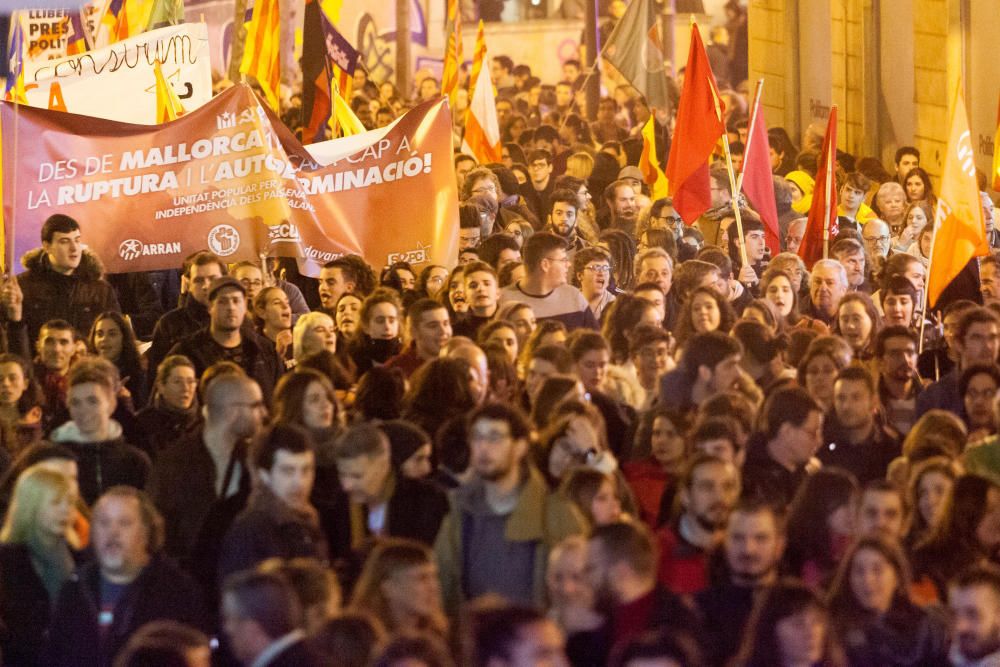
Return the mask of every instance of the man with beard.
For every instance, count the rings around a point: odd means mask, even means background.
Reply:
[[[955,414],[963,414],[964,407],[962,397],[959,392],[959,379],[963,370],[975,364],[995,364],[1000,350],[1000,320],[992,310],[984,307],[975,307],[964,312],[956,327],[953,342],[958,355],[958,362],[952,370],[930,385],[918,396],[916,406],[916,415],[918,419],[927,411],[934,408],[949,410]]]
[[[831,325],[835,317],[840,300],[849,289],[847,272],[841,263],[833,259],[821,259],[814,264],[809,280],[809,290],[810,300],[803,313],[808,316],[819,320],[825,324]]]
[[[590,644],[594,650],[595,664],[606,664],[607,658],[629,642],[647,631],[666,626],[695,634],[698,630],[698,621],[681,599],[657,582],[657,551],[654,537],[644,525],[638,522],[618,522],[594,528],[588,540],[585,570],[599,610],[608,618],[603,627],[595,631]]]
[[[542,606],[546,591],[544,568],[549,550],[567,536],[585,532],[585,520],[563,495],[550,491],[543,476],[529,464],[528,455],[530,428],[524,415],[512,406],[490,403],[473,410],[468,420],[471,480],[451,493],[451,508],[438,533],[435,545],[443,598],[449,613],[457,612],[462,602],[487,593],[498,594],[514,602]]]
[[[913,330],[907,326],[893,325],[882,329],[878,334],[875,341],[875,357],[879,373],[877,382],[879,399],[884,411],[887,424],[900,433],[908,433],[916,421],[916,399],[923,388],[923,383],[917,372],[917,337]]]
[[[708,556],[721,541],[728,515],[739,499],[740,481],[738,469],[731,463],[707,454],[697,454],[685,469],[678,484],[680,514],[669,524],[660,529],[657,534],[660,550],[660,559],[658,577],[660,583],[672,592],[681,595],[698,593],[708,586]]]
[[[704,654],[708,665],[725,665],[737,651],[741,637],[758,595],[776,582],[785,544],[784,516],[776,506],[755,500],[741,502],[731,513],[727,523],[723,545],[724,567],[719,579],[695,598],[704,628]]]
[[[221,361],[229,361],[244,369],[247,375],[257,382],[267,403],[279,378],[285,367],[274,346],[269,340],[253,332],[242,328],[247,311],[246,289],[241,282],[230,276],[223,276],[214,280],[208,292],[210,322],[208,326],[180,341],[169,353],[184,355],[192,361],[199,376],[210,366]]]
[[[862,485],[876,479],[884,478],[889,464],[902,453],[899,435],[886,427],[878,413],[880,407],[874,381],[865,367],[849,366],[840,371],[834,383],[833,408],[824,421],[824,445],[817,455],[824,465],[840,467],[852,473]]]
[[[952,634],[953,638],[949,659],[952,667],[984,667],[1000,664],[1000,569],[986,563],[970,567],[957,575],[949,587],[948,604],[951,614]]]
[[[637,217],[639,210],[634,189],[628,180],[618,179],[607,186],[604,191],[603,196],[610,215],[610,219],[607,228],[624,231],[631,235],[635,235]]]
[[[132,487],[116,486],[108,490],[95,504],[91,524],[91,544],[95,559],[79,568],[76,574],[64,585],[53,610],[50,640],[45,664],[58,667],[110,665],[129,637],[142,626],[155,620],[171,620],[208,631],[209,623],[201,602],[202,596],[195,583],[168,558],[161,553],[163,538],[162,519],[146,495]]]
[[[852,238],[843,238],[833,244],[829,253],[843,266],[847,275],[848,287],[849,291],[862,291],[868,293],[872,291],[866,283],[866,259],[864,246],[858,241]]]
[[[994,255],[990,255],[980,259],[980,291],[982,295],[984,305],[989,306],[992,304],[1000,304],[1000,258]]]
[[[746,377],[740,366],[742,347],[737,339],[718,331],[713,331],[694,335],[685,348],[676,368],[662,376],[660,383],[659,402],[662,406],[685,413],[693,413],[701,403],[718,393],[735,388],[742,380],[745,385]]]
[[[567,189],[557,189],[552,194],[549,200],[550,204],[550,210],[548,218],[546,231],[550,231],[566,241],[571,258],[573,253],[582,249],[587,245],[577,232],[577,218],[579,203],[579,196],[572,191]]]
[[[165,519],[165,550],[172,556],[183,560],[188,556],[212,505],[218,501],[235,498],[234,503],[242,507],[252,483],[246,461],[247,443],[262,427],[265,411],[260,388],[255,382],[238,371],[218,376],[204,389],[203,425],[189,437],[173,443],[160,452],[154,464],[150,486],[153,499]]]

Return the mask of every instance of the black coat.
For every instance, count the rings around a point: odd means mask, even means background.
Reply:
[[[72,274],[64,275],[52,269],[47,255],[39,248],[25,254],[21,263],[28,270],[17,277],[23,294],[23,319],[27,325],[29,340],[36,341],[41,325],[52,319],[68,320],[82,335],[87,335],[93,322],[100,313],[107,311],[120,312],[118,300],[112,287],[102,278],[103,270],[97,257],[89,251],[83,252],[79,266]]]
[[[43,650],[48,639],[52,610],[52,605],[43,582],[32,565],[29,547],[24,544],[7,543],[0,545],[0,619],[4,625],[0,646],[4,664],[25,666],[42,664]]]
[[[254,567],[265,560],[275,557],[287,559],[302,557],[326,561],[328,554],[327,544],[318,522],[311,522],[292,510],[273,495],[262,483],[252,493],[246,508],[235,520],[223,540],[218,564],[219,582],[223,581],[229,574]]]
[[[257,382],[262,392],[265,401],[269,404],[274,388],[285,369],[284,361],[279,356],[273,343],[244,326],[241,330],[242,367],[249,377]],[[186,356],[194,363],[197,375],[201,376],[207,368],[224,359],[221,353],[223,349],[214,341],[207,327],[184,338],[171,349],[169,354],[180,354]]]
[[[192,298],[187,297],[184,304],[164,314],[157,322],[152,335],[152,342],[147,354],[149,373],[149,383],[154,379],[159,365],[175,345],[184,338],[209,325],[210,317],[206,307]]]
[[[53,438],[53,440],[71,450],[77,458],[80,494],[89,507],[98,499],[107,489],[117,485],[127,485],[141,490],[145,488],[150,474],[151,464],[148,456],[140,450],[119,437],[112,440],[97,442],[82,442]]]
[[[202,439],[202,429],[198,429],[187,437],[172,444],[160,452],[153,467],[150,483],[150,495],[164,517],[166,534],[164,547],[167,554],[183,560],[188,557],[207,515],[218,498],[216,490],[217,472],[213,459]],[[248,492],[250,483],[245,461],[245,445],[239,445],[234,450],[234,474],[240,474],[240,489]]]
[[[193,626],[206,632],[210,630],[199,590],[190,577],[164,556],[156,555],[120,598],[113,612],[113,622],[103,638],[99,625],[100,601],[100,571],[96,561],[83,566],[62,589],[53,614],[47,664],[53,667],[84,667],[109,665],[133,633],[145,624],[155,620],[173,620]]]
[[[155,462],[160,452],[173,444],[191,437],[200,431],[202,421],[197,409],[181,412],[156,405],[156,398],[153,404],[144,408],[135,415],[137,436],[134,444],[142,450]]]
[[[289,646],[269,661],[264,667],[317,667],[325,662],[314,651],[310,649],[305,640],[299,640]]]
[[[397,476],[393,493],[387,502],[385,525],[387,535],[412,539],[431,546],[434,542],[443,519],[449,510],[447,494],[438,486],[430,482]],[[350,560],[353,556],[350,511],[350,502],[348,496],[340,491],[329,507],[318,507],[323,527],[329,541],[332,558]]]

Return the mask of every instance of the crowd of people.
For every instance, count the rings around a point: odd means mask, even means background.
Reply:
[[[340,256],[310,279],[288,258],[234,264],[200,250],[175,270],[106,276],[78,221],[58,213],[43,221],[38,249],[22,257],[23,272],[0,283],[0,647],[4,665],[482,666],[1000,666],[1000,376],[1000,257],[973,259],[929,313],[923,311],[935,193],[916,148],[900,147],[889,170],[872,157],[838,154],[839,231],[827,257],[807,268],[798,255],[813,191],[820,137],[809,133],[798,147],[780,127],[769,132],[780,247],[768,247],[765,223],[741,196],[734,203],[725,168],[712,166],[712,207],[696,220],[681,220],[668,197],[653,200],[637,166],[649,107],[626,85],[602,99],[596,122],[580,113],[580,63],[564,63],[564,80],[550,87],[505,55],[490,62],[504,142],[502,162],[486,164],[456,152],[460,251],[449,264],[370,266],[361,256]],[[352,105],[366,124],[385,124],[405,108],[391,83],[377,85],[358,73]],[[746,97],[738,86],[723,90],[733,151],[738,163],[746,141]],[[982,205],[990,245],[1000,246],[984,181]],[[665,159],[672,119],[656,116]],[[426,77],[415,94],[437,96],[439,82]]]

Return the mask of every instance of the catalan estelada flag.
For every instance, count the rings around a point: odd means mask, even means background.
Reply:
[[[448,0],[447,8],[448,18],[447,39],[442,78],[442,94],[448,96],[454,106],[454,97],[458,89],[459,73],[463,58],[463,50],[461,30],[461,12],[459,6],[459,0]]]
[[[12,26],[8,54],[9,70],[5,90],[5,100],[26,104],[23,71],[25,48],[23,26],[17,11],[12,14]]]
[[[275,112],[279,112],[280,58],[280,21],[279,0],[254,0],[252,6],[247,9],[248,19],[246,23],[246,37],[240,71],[243,74],[252,76],[260,86],[268,103]]]

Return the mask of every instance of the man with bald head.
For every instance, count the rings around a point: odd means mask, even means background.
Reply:
[[[261,391],[256,382],[235,368],[215,376],[204,389],[203,424],[188,437],[173,443],[158,454],[154,463],[150,494],[164,516],[166,527],[165,549],[170,555],[180,558],[187,556],[212,505],[218,500],[249,494],[250,475],[246,465],[247,443],[261,431],[266,412]]]
[[[889,226],[885,221],[878,218],[873,218],[864,225],[861,233],[864,246],[870,260],[874,263],[878,261],[878,258],[885,259],[888,255],[889,250],[891,246],[891,230]]]

